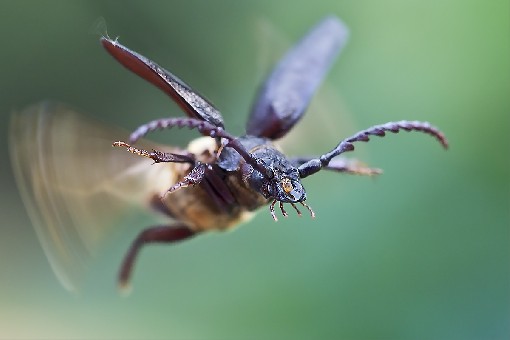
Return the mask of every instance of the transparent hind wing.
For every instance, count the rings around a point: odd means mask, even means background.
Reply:
[[[159,164],[151,166],[152,160],[138,157],[113,147],[111,142],[128,137],[127,133],[87,119],[63,105],[54,103],[41,103],[12,116],[9,134],[10,153],[16,179],[22,198],[46,254],[52,267],[63,286],[70,290],[77,290],[89,259],[96,253],[100,244],[111,231],[118,219],[132,209],[148,207],[151,197],[162,192],[172,185],[175,178],[172,164]]]

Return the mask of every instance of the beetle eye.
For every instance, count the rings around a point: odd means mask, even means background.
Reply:
[[[287,178],[285,178],[280,182],[283,189],[287,194],[289,193],[294,189],[292,185],[291,180]]]

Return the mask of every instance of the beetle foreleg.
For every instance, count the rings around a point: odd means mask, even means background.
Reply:
[[[117,147],[126,147],[127,151],[140,156],[153,159],[155,163],[169,162],[182,163],[195,163],[195,158],[193,154],[181,155],[182,154],[168,153],[155,150],[151,152],[146,151],[146,150],[133,147],[126,143],[121,141],[117,141],[112,144],[112,146]]]
[[[184,225],[177,225],[175,226],[157,226],[148,228],[139,233],[135,240],[132,243],[122,262],[118,278],[118,284],[120,289],[124,291],[129,288],[129,282],[135,261],[142,246],[149,243],[172,243],[190,238],[196,234],[196,233]]]
[[[369,141],[370,135],[384,137],[386,132],[398,133],[401,129],[407,131],[418,131],[432,135],[442,144],[444,148],[448,148],[448,143],[443,133],[427,122],[413,121],[400,121],[398,122],[390,122],[385,124],[373,126],[368,129],[361,131],[350,137],[340,142],[334,149],[318,158],[312,159],[299,166],[300,177],[303,178],[313,174],[328,166],[333,158],[345,152],[354,150],[354,146],[353,143],[361,141],[365,142]]]

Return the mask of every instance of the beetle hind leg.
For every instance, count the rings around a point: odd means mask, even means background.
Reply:
[[[141,249],[145,244],[154,243],[172,243],[184,240],[193,236],[197,233],[186,226],[182,224],[183,225],[163,226],[158,226],[150,227],[140,232],[131,245],[122,262],[118,277],[118,286],[121,291],[125,292],[129,291],[129,283],[136,258]]]

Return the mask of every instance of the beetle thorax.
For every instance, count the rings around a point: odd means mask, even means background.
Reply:
[[[292,165],[283,154],[270,144],[267,144],[255,150],[252,154],[260,163],[265,171],[265,173],[255,170],[249,173],[249,179],[253,189],[258,191],[267,198],[271,198],[284,203],[295,203],[304,201],[306,198],[306,193],[300,181],[298,169]]]

